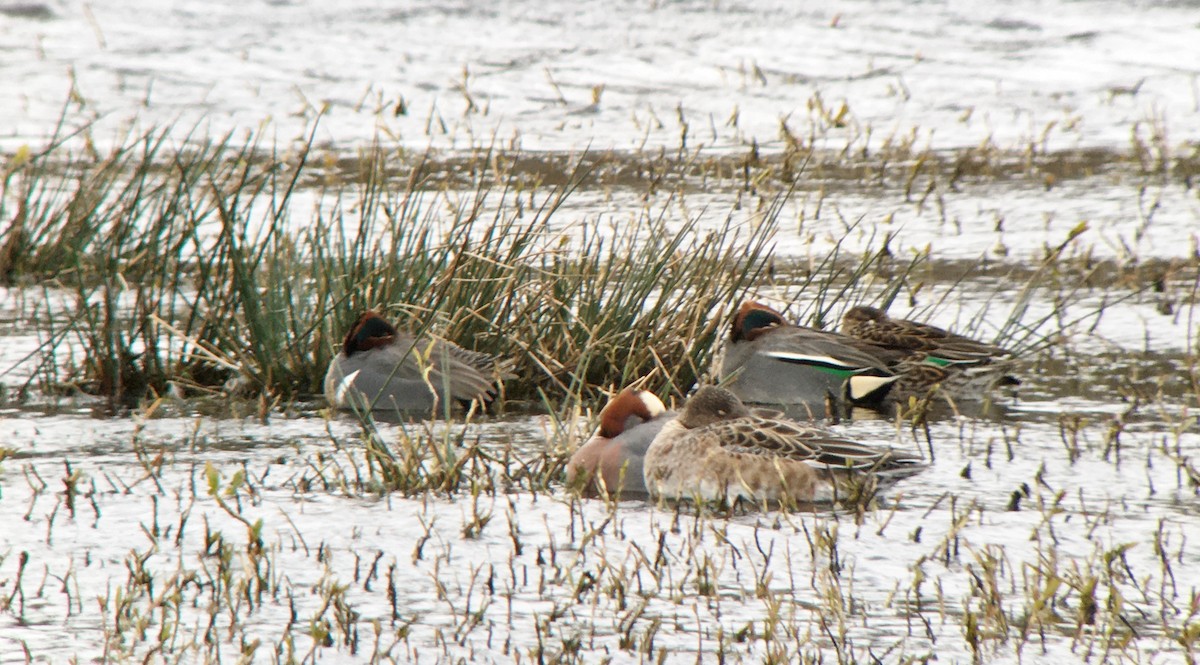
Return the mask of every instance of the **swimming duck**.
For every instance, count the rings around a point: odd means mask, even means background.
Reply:
[[[731,391],[715,386],[702,386],[687,402],[677,418],[665,423],[646,453],[644,463],[645,483],[653,495],[665,498],[728,501],[746,499],[756,503],[799,504],[869,498],[876,491],[921,471],[928,465],[916,454],[862,444],[787,419],[754,413]]]
[[[891,365],[892,370],[904,377],[898,392],[921,392],[939,384],[957,396],[977,398],[998,385],[1018,385],[1020,381],[1008,374],[1016,361],[1013,353],[999,346],[983,342],[927,324],[904,319],[893,319],[877,308],[859,305],[846,311],[842,318],[841,333],[879,348],[882,353],[902,354],[902,358]]]
[[[447,340],[419,339],[410,334],[399,331],[374,311],[367,311],[360,316],[345,337],[341,350],[331,362],[324,381],[326,397],[332,406],[342,409],[368,409],[413,412],[427,412],[435,410],[448,399],[459,402],[488,402],[494,397],[497,379],[510,378],[499,360],[488,354],[467,350]]]
[[[721,376],[726,379],[726,386],[743,401],[767,404],[823,404],[828,395],[858,405],[876,406],[882,403],[899,377],[889,366],[889,362],[898,362],[906,354],[891,352],[848,336],[789,324],[779,312],[763,304],[751,301],[743,304],[734,315],[721,362]]]
[[[581,486],[586,495],[609,494],[624,496],[643,496],[647,494],[643,473],[643,459],[650,444],[666,422],[675,417],[675,413],[668,411],[660,399],[648,391],[626,388],[608,402],[601,412],[599,429],[596,434],[573,454],[566,468],[568,486]]]

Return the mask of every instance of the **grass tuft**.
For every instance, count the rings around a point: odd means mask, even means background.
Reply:
[[[610,224],[599,219],[559,220],[591,164],[580,158],[560,183],[537,190],[499,159],[485,156],[472,169],[468,186],[454,189],[422,159],[409,167],[401,189],[395,189],[395,157],[379,144],[366,150],[354,181],[300,192],[297,184],[313,180],[313,134],[298,148],[282,152],[253,140],[236,149],[227,139],[170,145],[164,130],[133,136],[101,158],[72,152],[64,159],[34,156],[6,174],[2,201],[18,210],[0,236],[6,259],[0,270],[10,283],[28,279],[54,283],[74,301],[67,311],[44,311],[38,323],[45,334],[39,376],[106,398],[113,410],[175,390],[212,393],[234,384],[272,401],[302,399],[319,391],[325,369],[348,324],[367,307],[383,308],[404,329],[435,332],[466,347],[513,359],[519,379],[506,388],[509,399],[531,401],[548,394],[586,398],[654,372],[678,392],[689,388],[707,365],[722,315],[740,300],[763,271],[783,193],[757,224],[702,231],[693,217],[673,228],[664,211],[677,202],[673,196]],[[80,358],[59,357],[64,339],[83,352]]]

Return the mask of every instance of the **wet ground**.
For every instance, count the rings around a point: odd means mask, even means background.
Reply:
[[[0,292],[0,663],[128,660],[517,661],[578,657],[585,660],[793,662],[800,656],[832,662],[1186,662],[1200,652],[1200,457],[1197,278],[1200,201],[1189,179],[1130,155],[1142,144],[1168,160],[1193,158],[1200,129],[1200,6],[1187,2],[962,3],[848,2],[818,10],[781,3],[644,2],[580,9],[569,3],[440,3],[427,7],[345,3],[327,9],[280,2],[80,5],[0,2],[0,77],[20,84],[0,99],[5,155],[49,135],[65,102],[68,127],[95,120],[90,133],[102,145],[130,121],[221,133],[263,126],[286,144],[313,124],[329,153],[352,162],[363,142],[380,137],[413,152],[437,147],[448,164],[480,145],[549,151],[548,164],[567,163],[586,148],[626,155],[741,155],[756,144],[772,160],[790,146],[779,127],[870,171],[897,141],[948,155],[988,143],[1008,158],[1083,149],[1087,164],[1047,180],[1044,168],[955,180],[938,170],[872,180],[853,170],[803,179],[782,213],[773,274],[757,295],[801,315],[814,305],[798,284],[835,248],[851,257],[886,247],[898,261],[928,253],[927,267],[901,289],[892,311],[988,336],[1023,302],[1026,322],[1047,320],[1028,338],[1020,388],[984,410],[941,411],[925,429],[878,416],[834,424],[844,435],[930,454],[931,469],[899,486],[880,510],[710,515],[635,502],[612,506],[512,480],[514,466],[577,440],[544,414],[507,415],[465,425],[468,437],[499,462],[455,493],[381,494],[360,482],[366,465],[359,424],[312,401],[260,413],[257,404],[167,400],[150,410],[110,418],[89,398],[21,393],[36,371],[37,312],[74,306],[54,285]],[[677,223],[752,225],[775,190],[701,172],[682,175],[674,188],[646,197],[641,176],[615,176],[583,186],[555,218],[568,242],[583,222],[615,228],[649,210]],[[381,425],[383,441],[428,436],[424,426]],[[867,298],[889,287],[883,270],[855,286]],[[323,204],[313,188],[299,206]]]

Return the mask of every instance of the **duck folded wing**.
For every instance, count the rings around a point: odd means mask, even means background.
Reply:
[[[497,378],[506,378],[506,373],[499,367],[495,358],[485,353],[467,350],[445,339],[411,345],[399,369],[405,373],[420,377],[428,370],[427,381],[434,390],[456,400],[489,399],[495,392]],[[405,352],[404,345],[398,345],[397,352]]]
[[[931,325],[906,319],[892,319],[881,311],[872,307],[858,306],[848,311],[843,318],[842,333],[878,346],[899,351],[928,353],[936,356],[959,360],[981,359],[1012,356],[1011,352],[1001,347]]]
[[[724,449],[732,454],[745,454],[778,458],[847,470],[871,470],[894,456],[891,449],[879,448],[832,436],[826,432],[783,420],[755,419],[753,424],[731,421],[715,424],[710,427]]]

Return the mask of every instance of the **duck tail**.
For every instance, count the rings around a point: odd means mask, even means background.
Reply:
[[[883,376],[867,375],[855,375],[850,377],[845,381],[844,388],[846,401],[854,405],[867,406],[877,406],[884,401],[899,377],[898,375]]]

